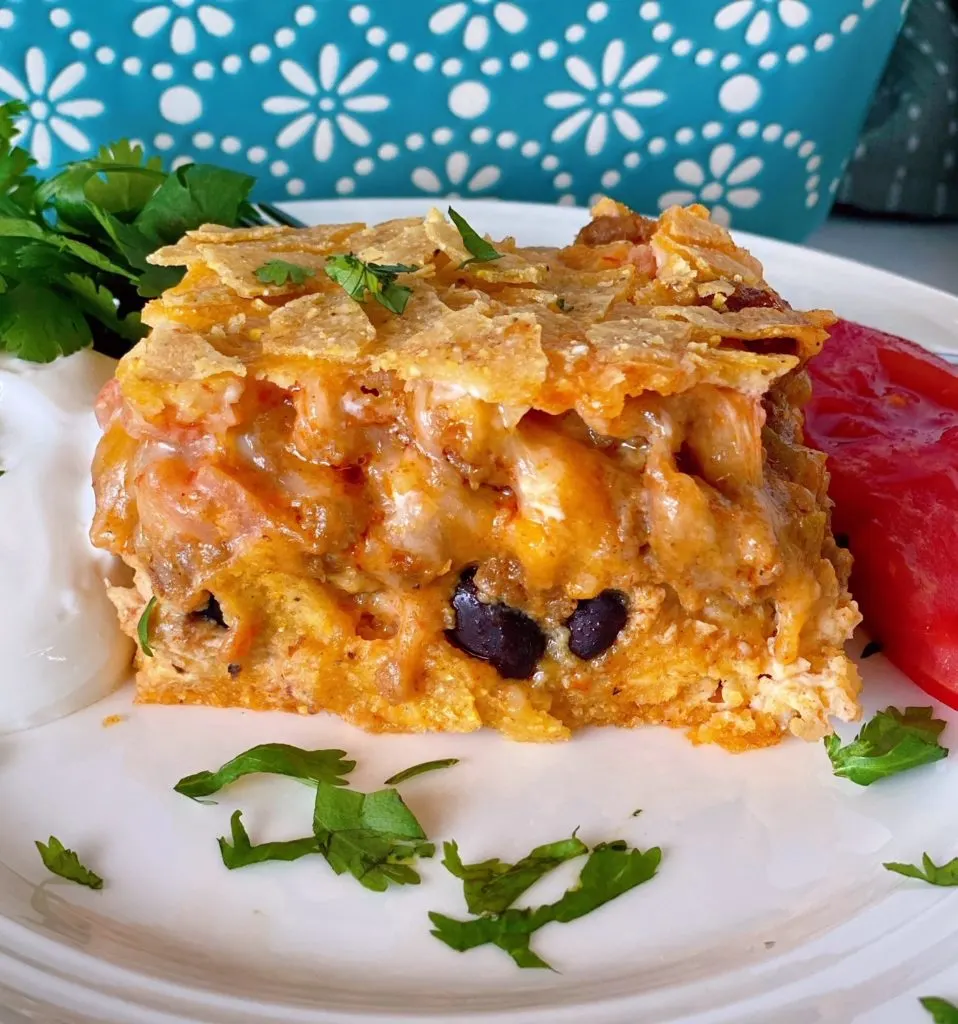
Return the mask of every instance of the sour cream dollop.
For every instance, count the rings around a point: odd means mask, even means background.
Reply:
[[[133,645],[120,631],[115,610],[105,594],[104,579],[117,572],[114,558],[94,548],[87,536],[95,507],[89,470],[100,432],[92,410],[97,393],[114,371],[113,361],[88,349],[43,366],[0,354],[0,537],[0,733],[39,725],[83,708],[111,692],[129,668]]]

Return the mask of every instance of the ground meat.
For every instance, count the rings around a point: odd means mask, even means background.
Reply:
[[[730,312],[737,312],[745,308],[754,308],[758,307],[782,310],[789,308],[787,303],[775,292],[770,289],[757,288],[745,285],[738,285],[733,293],[726,298],[725,309]]]
[[[647,244],[657,227],[657,221],[638,214],[631,214],[623,216],[600,216],[595,218],[578,233],[576,240],[577,244],[597,246],[625,240],[637,244]]]

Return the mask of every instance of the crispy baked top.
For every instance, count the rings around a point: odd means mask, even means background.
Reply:
[[[287,387],[317,373],[389,371],[401,380],[449,384],[490,403],[557,414],[575,408],[588,422],[619,416],[628,396],[646,392],[673,394],[700,384],[716,384],[756,396],[821,348],[834,317],[825,311],[794,311],[766,284],[760,263],[733,241],[702,207],[670,208],[656,221],[640,217],[610,200],[602,200],[575,244],[562,249],[518,247],[510,237],[493,243],[503,257],[487,263],[472,262],[458,230],[438,212],[370,227],[358,223],[297,229],[282,227],[235,229],[205,226],[151,256],[154,264],[187,266],[184,281],[147,306],[144,317],[154,332],[122,361],[117,374],[125,396],[147,414],[158,399],[178,407],[186,401],[184,386],[193,381],[209,393],[226,386],[229,378],[252,376]],[[366,262],[417,267],[397,279],[413,293],[400,316],[374,303],[356,301],[322,271],[328,257],[349,252]],[[309,270],[302,283],[266,284],[255,272],[277,258]]]

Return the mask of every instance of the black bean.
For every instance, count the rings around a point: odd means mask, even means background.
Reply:
[[[489,662],[504,679],[525,679],[531,676],[545,651],[546,639],[536,622],[524,613],[503,603],[485,603],[480,599],[475,582],[476,565],[463,570],[452,597],[456,620],[456,627],[445,632],[450,643],[473,657]]]
[[[229,628],[223,615],[222,609],[218,601],[213,594],[209,594],[208,600],[205,606],[191,613],[194,618],[208,621],[225,629]]]
[[[569,648],[574,655],[584,660],[594,659],[610,648],[625,625],[628,617],[628,607],[626,597],[619,591],[606,589],[594,598],[579,601],[575,610],[566,622],[570,632]]]

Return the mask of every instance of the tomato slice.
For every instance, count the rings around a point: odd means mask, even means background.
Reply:
[[[863,612],[866,625],[891,661],[933,697],[958,708],[958,372],[946,362],[901,338],[842,320],[832,330],[831,340],[809,366],[814,394],[806,409],[806,442],[829,455],[830,493],[835,503],[833,527],[837,536],[846,535],[855,561],[850,587]]]

